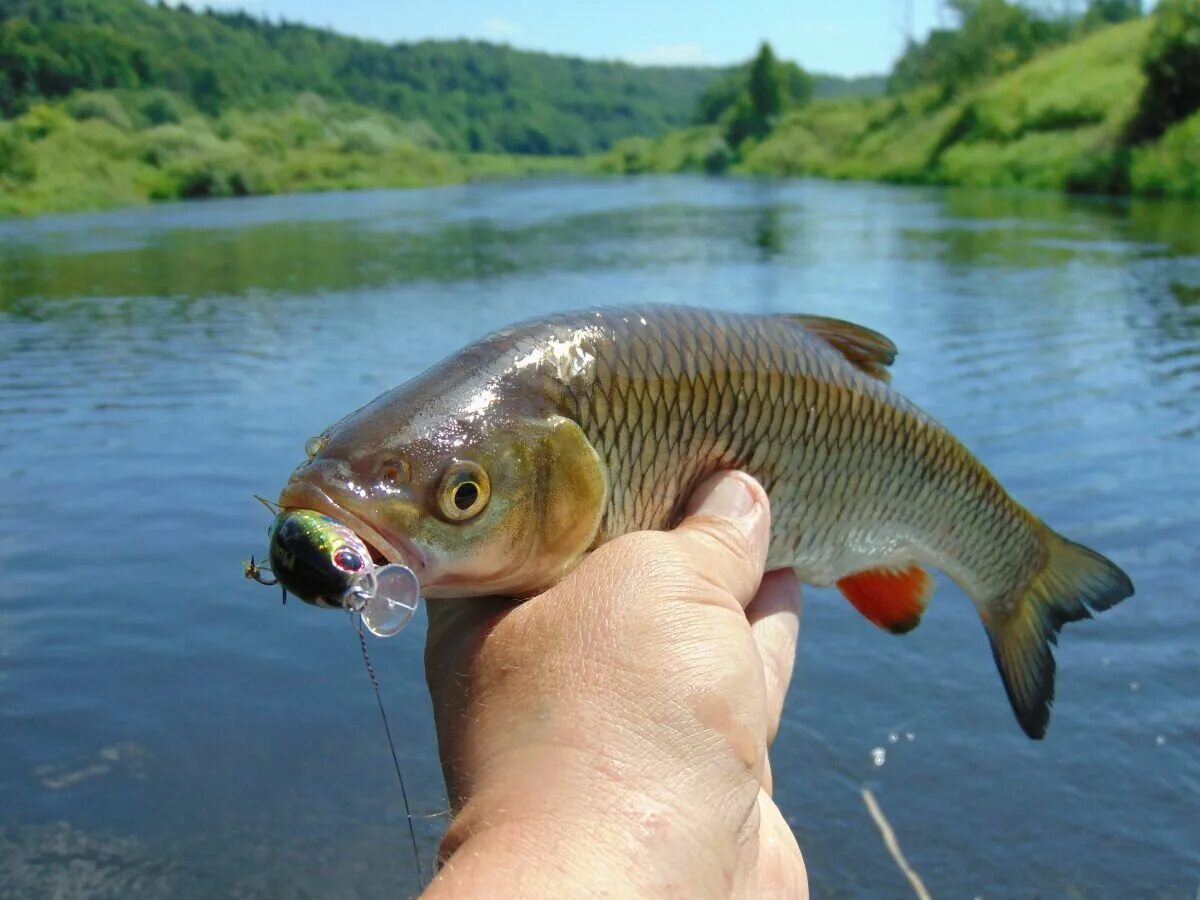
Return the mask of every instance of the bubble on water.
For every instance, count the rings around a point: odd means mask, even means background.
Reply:
[[[888,741],[893,744],[897,743],[899,739],[899,735],[895,732],[890,732],[888,735]]]
[[[1166,742],[1166,738],[1162,735],[1158,735],[1155,739],[1156,745],[1162,747]]]
[[[1102,665],[1106,667],[1111,665],[1111,657],[1102,657],[1101,660]]]
[[[871,752],[872,761],[875,767],[882,767],[886,761],[886,750],[882,747],[876,747]]]
[[[915,733],[911,732],[906,732],[905,737],[907,741],[912,742],[915,740]]]
[[[1130,682],[1130,690],[1135,692],[1140,689],[1140,683],[1136,680]]]

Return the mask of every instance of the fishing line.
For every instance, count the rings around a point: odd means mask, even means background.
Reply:
[[[399,784],[404,806],[419,885],[418,892],[424,887],[424,881],[411,810],[403,777],[390,727],[381,695],[381,691],[375,671],[369,658],[363,627],[362,617],[351,610],[350,614],[358,637],[365,667],[374,691]]]

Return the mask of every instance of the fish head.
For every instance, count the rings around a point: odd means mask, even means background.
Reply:
[[[309,459],[295,471],[280,497],[281,506],[314,508],[348,524],[375,552],[375,562],[400,563],[415,571],[425,597],[528,596],[553,584],[580,560],[596,537],[607,493],[607,477],[599,457],[576,422],[556,414],[516,414],[491,408],[488,415],[447,415],[434,419],[409,416],[379,401],[338,423],[306,446]]]
[[[369,575],[373,569],[370,551],[363,542],[350,528],[318,511],[301,509],[283,509],[272,523],[269,534],[271,572],[281,585],[290,593],[311,604],[326,608],[342,608],[344,600],[363,577]]]

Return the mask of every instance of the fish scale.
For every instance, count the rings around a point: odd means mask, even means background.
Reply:
[[[792,567],[810,584],[836,584],[869,620],[899,633],[916,627],[933,587],[923,568],[940,569],[963,588],[979,610],[1015,714],[1030,737],[1044,735],[1053,696],[1055,666],[1050,647],[1062,625],[1118,603],[1134,590],[1124,573],[1103,557],[1057,534],[1017,503],[953,435],[889,385],[887,370],[897,352],[888,338],[849,322],[804,315],[755,315],[663,306],[570,313],[516,326],[483,338],[332,426],[280,496],[281,505],[310,505],[371,531],[365,538],[417,569],[427,596],[528,595],[551,585],[598,545],[632,531],[672,527],[697,483],[718,470],[741,468],[761,481],[772,502],[769,568]],[[442,475],[466,459],[491,481],[491,499],[465,518],[448,509]],[[381,473],[395,472],[401,459],[408,481],[397,485]]]

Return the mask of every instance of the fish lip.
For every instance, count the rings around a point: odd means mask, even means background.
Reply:
[[[411,542],[402,536],[389,532],[383,532],[374,528],[331,498],[324,490],[310,483],[287,484],[280,496],[279,505],[285,509],[310,509],[337,519],[353,531],[361,540],[379,550],[390,563],[397,563],[407,566],[419,575],[427,568],[424,557]]]

